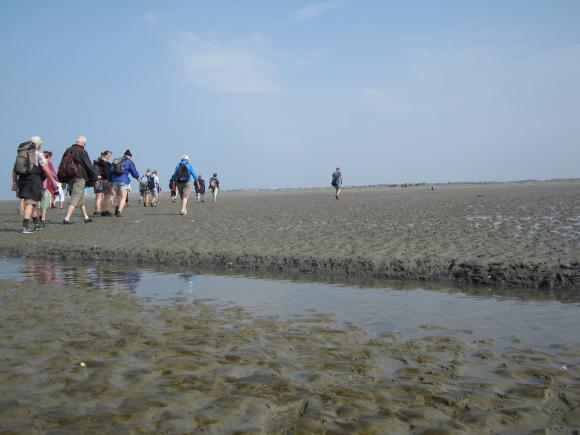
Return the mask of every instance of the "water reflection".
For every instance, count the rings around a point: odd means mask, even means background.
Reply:
[[[111,289],[136,294],[143,273],[140,269],[119,267],[111,263],[96,263],[92,265],[77,263],[62,263],[47,259],[24,259],[16,270],[11,274],[6,266],[1,274],[3,278],[17,279],[21,276],[28,280],[41,284],[52,283],[63,286],[95,287],[105,289]]]
[[[190,293],[200,276],[215,276],[216,270],[207,270],[199,269],[195,272],[164,265],[156,265],[145,268],[140,268],[130,264],[104,262],[84,263],[63,263],[49,259],[26,259],[20,260],[8,259],[0,260],[0,278],[19,279],[23,276],[30,280],[40,283],[54,282],[63,285],[92,286],[100,288],[137,293],[145,273],[149,281],[154,276],[166,276],[175,275],[186,284]],[[564,303],[580,303],[580,291],[573,289],[564,290],[503,288],[468,285],[461,285],[437,282],[400,281],[370,278],[307,275],[295,273],[247,273],[241,276],[239,271],[224,270],[218,270],[220,276],[255,278],[298,283],[307,283],[364,289],[378,289],[402,291],[430,290],[454,294],[463,294],[470,297],[512,299],[524,301],[556,301]],[[12,263],[12,267],[6,266]]]

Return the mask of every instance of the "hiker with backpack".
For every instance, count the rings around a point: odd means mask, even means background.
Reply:
[[[219,179],[217,177],[217,173],[213,173],[213,175],[210,179],[209,184],[209,188],[211,192],[212,196],[212,202],[214,205],[217,201],[217,196],[218,192],[220,189]]]
[[[149,194],[149,178],[151,174],[151,169],[147,168],[139,180],[139,190],[140,196],[139,203],[142,202],[144,207],[147,207]]]
[[[150,175],[148,180],[149,194],[149,203],[151,207],[157,206],[159,198],[159,192],[161,191],[159,182],[158,173],[157,169],[153,169]]]
[[[193,179],[196,183],[198,178],[192,165],[189,161],[188,155],[182,155],[180,163],[176,167],[171,179],[175,182],[177,191],[179,192],[182,201],[180,215],[187,215],[187,205],[189,194],[191,191],[192,185],[191,180]]]
[[[124,153],[123,157],[114,159],[111,168],[111,179],[117,200],[115,212],[115,217],[122,217],[122,213],[125,206],[130,188],[130,181],[129,174],[137,181],[140,177],[138,172],[132,159],[132,153],[128,148]]]
[[[64,153],[58,169],[58,177],[60,181],[68,183],[71,196],[65,217],[63,221],[64,225],[71,224],[71,218],[75,209],[79,207],[83,215],[85,223],[94,222],[87,213],[85,199],[85,187],[93,186],[98,179],[98,173],[93,164],[85,148],[86,144],[86,137],[80,135],[74,143]]]
[[[113,216],[108,210],[108,207],[112,193],[112,189],[110,180],[110,171],[112,152],[108,150],[104,150],[100,155],[98,159],[94,161],[94,166],[96,167],[98,174],[98,179],[94,187],[95,198],[93,216]]]
[[[333,172],[331,181],[331,185],[335,188],[335,197],[337,201],[341,192],[342,180],[342,173],[341,175],[340,167],[337,167],[335,172]]]
[[[17,192],[22,203],[23,208],[22,212],[23,220],[21,234],[29,234],[39,230],[43,227],[38,217],[38,210],[40,202],[42,199],[42,188],[43,178],[46,177],[56,184],[58,182],[51,172],[46,159],[40,151],[42,141],[40,137],[34,136],[30,140],[19,145],[16,158],[13,169],[13,184],[12,189]]]

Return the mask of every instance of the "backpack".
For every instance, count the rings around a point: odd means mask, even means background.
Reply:
[[[155,176],[154,175],[150,175],[148,178],[148,189],[150,190],[154,190],[156,186],[155,180]]]
[[[179,183],[186,183],[189,181],[190,177],[189,170],[187,166],[183,163],[181,163],[180,166],[177,171],[176,176],[176,181]]]
[[[70,148],[65,151],[58,168],[57,177],[59,181],[63,182],[67,182],[78,175],[79,171],[79,165],[75,162],[71,148]]]
[[[19,145],[17,152],[17,156],[14,165],[14,169],[17,175],[26,175],[30,173],[35,162],[36,156],[36,145],[31,141],[27,141]]]
[[[216,178],[212,177],[210,180],[209,184],[210,188],[211,188],[213,189],[217,187],[217,182]]]
[[[140,179],[139,186],[139,190],[141,191],[148,190],[149,188],[149,176],[145,175],[143,175]]]
[[[332,178],[331,185],[332,186],[336,187],[337,186],[340,179],[340,174],[337,172],[336,172],[332,174]]]
[[[112,163],[111,170],[112,174],[118,176],[123,175],[125,172],[124,158],[115,158]]]

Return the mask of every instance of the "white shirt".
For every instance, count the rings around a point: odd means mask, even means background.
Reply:
[[[46,158],[42,152],[38,150],[36,150],[36,155],[34,165],[37,166],[43,166],[48,163]]]

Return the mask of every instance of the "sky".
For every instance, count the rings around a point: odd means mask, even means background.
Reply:
[[[188,154],[196,170],[208,178],[217,171],[224,189],[328,186],[335,167],[341,166],[345,185],[415,182],[482,181],[580,177],[580,2],[576,0],[400,1],[366,0],[290,1],[30,1],[1,0],[0,5],[0,145],[7,155],[0,164],[6,180],[0,198],[10,198],[10,172],[18,144],[35,135],[43,137],[44,149],[54,150],[57,160],[78,135],[85,135],[91,159],[107,148],[117,156],[130,148],[139,171],[155,167],[166,181],[183,153]]]

